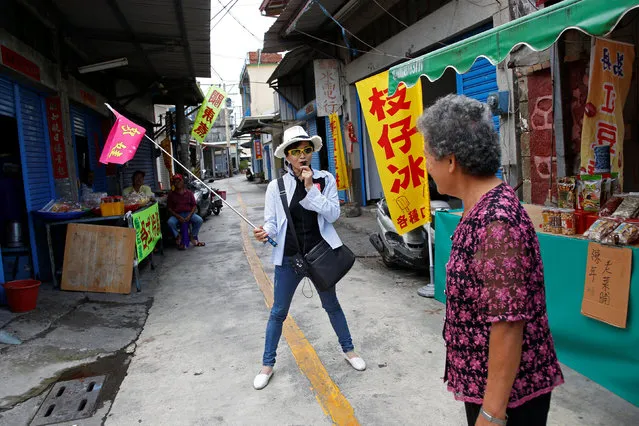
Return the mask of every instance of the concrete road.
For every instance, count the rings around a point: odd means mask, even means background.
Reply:
[[[338,343],[317,295],[309,284],[299,287],[285,325],[285,338],[280,343],[275,374],[266,390],[253,390],[252,381],[260,366],[272,287],[273,268],[270,264],[270,248],[249,239],[249,231],[228,208],[223,208],[221,215],[206,220],[201,236],[208,246],[172,254],[173,263],[164,262],[151,309],[126,377],[106,419],[106,425],[209,425],[213,424],[280,425],[322,424],[419,425],[465,425],[463,407],[445,389],[441,379],[444,367],[444,346],[441,336],[444,306],[437,301],[416,296],[416,290],[425,283],[425,277],[403,271],[388,271],[375,257],[362,257],[339,287],[338,294],[349,323],[357,351],[367,360],[368,368],[364,373],[353,370],[341,356]],[[566,383],[553,394],[550,425],[635,425],[639,416],[639,409],[565,367]],[[265,185],[249,184],[242,176],[219,182],[219,186],[228,191],[228,200],[261,225]],[[365,235],[339,228],[345,240],[365,256],[370,254]]]

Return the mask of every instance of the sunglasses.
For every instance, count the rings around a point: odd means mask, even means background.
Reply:
[[[289,154],[295,157],[299,157],[302,153],[309,155],[314,152],[314,148],[310,146],[301,149],[297,148],[289,150]]]

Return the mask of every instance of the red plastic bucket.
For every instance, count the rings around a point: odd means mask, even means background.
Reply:
[[[9,309],[13,312],[26,312],[35,309],[37,301],[39,288],[42,282],[35,280],[19,280],[15,281],[11,281],[3,284]]]

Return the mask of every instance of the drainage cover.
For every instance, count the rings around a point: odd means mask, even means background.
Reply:
[[[90,417],[94,413],[100,392],[103,386],[106,376],[96,376],[55,383],[53,387],[32,421],[30,425],[35,426],[45,425]]]

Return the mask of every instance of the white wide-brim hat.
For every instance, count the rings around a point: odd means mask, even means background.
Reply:
[[[306,132],[303,127],[298,125],[299,126],[292,126],[284,131],[283,139],[283,143],[277,147],[274,153],[274,156],[280,158],[285,158],[285,151],[287,147],[298,142],[304,141],[308,141],[313,144],[314,150],[316,152],[320,151],[323,145],[322,140],[320,136],[309,136]]]

